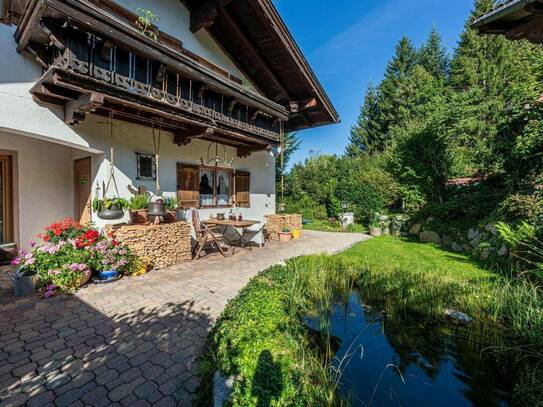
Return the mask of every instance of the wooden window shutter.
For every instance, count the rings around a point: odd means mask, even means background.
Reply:
[[[236,206],[241,207],[250,207],[250,173],[242,171],[236,171],[235,176],[235,200]]]
[[[177,164],[177,191],[180,208],[192,208],[190,207],[198,208],[200,199],[199,194],[199,168],[196,166]]]

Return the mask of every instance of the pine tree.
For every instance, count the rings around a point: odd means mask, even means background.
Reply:
[[[478,0],[462,34],[459,45],[454,54],[451,66],[450,84],[453,90],[449,108],[450,135],[456,149],[455,156],[461,159],[456,164],[458,171],[457,175],[470,175],[476,171],[491,172],[501,171],[504,158],[494,153],[498,131],[508,123],[511,109],[537,97],[537,90],[541,88],[539,64],[534,62],[543,57],[541,48],[522,41],[510,41],[499,35],[481,35],[470,27],[472,19],[494,8],[494,0]]]
[[[418,53],[418,64],[420,65],[429,73],[434,77],[440,79],[444,79],[448,76],[449,65],[450,61],[446,50],[442,43],[441,37],[434,25],[425,44],[421,48]]]
[[[359,116],[356,125],[351,128],[349,143],[346,149],[346,154],[352,157],[358,156],[366,152],[382,151],[384,144],[384,135],[381,130],[379,121],[380,117],[379,108],[379,92],[378,88],[370,84],[367,89],[363,106],[361,107]]]
[[[402,85],[407,81],[412,70],[416,63],[416,51],[412,43],[407,37],[403,37],[396,46],[396,51],[394,56],[389,62],[386,69],[384,78],[379,87],[380,94],[379,105],[380,117],[379,121],[380,127],[384,134],[388,135],[389,130],[394,126],[401,125],[407,112],[405,102],[402,98],[401,89]],[[379,147],[382,150],[384,146]]]

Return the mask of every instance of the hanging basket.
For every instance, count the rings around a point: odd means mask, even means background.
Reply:
[[[120,207],[119,205],[115,204],[114,204],[108,209],[104,208],[103,210],[97,213],[97,215],[100,219],[105,220],[116,220],[120,219],[124,217],[124,212]]]

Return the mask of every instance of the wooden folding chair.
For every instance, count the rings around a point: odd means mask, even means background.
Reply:
[[[207,226],[201,222],[198,211],[196,209],[192,209],[192,221],[195,232],[197,243],[193,251],[194,258],[198,259],[201,252],[208,243],[216,247],[223,257],[226,257],[225,251],[221,246],[221,244],[226,244],[223,234],[214,226]]]

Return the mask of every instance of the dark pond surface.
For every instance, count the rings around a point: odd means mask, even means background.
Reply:
[[[430,326],[412,321],[399,321],[391,317],[383,318],[382,314],[362,305],[358,295],[353,292],[348,303],[335,305],[332,312],[330,327],[335,355],[332,361],[333,365],[341,369],[340,392],[356,406],[501,406],[510,404],[517,374],[515,364],[510,361],[510,353],[487,347],[498,342],[499,333],[477,332],[471,328],[452,326]],[[310,329],[318,331],[320,327],[319,317],[307,316],[305,322]]]

